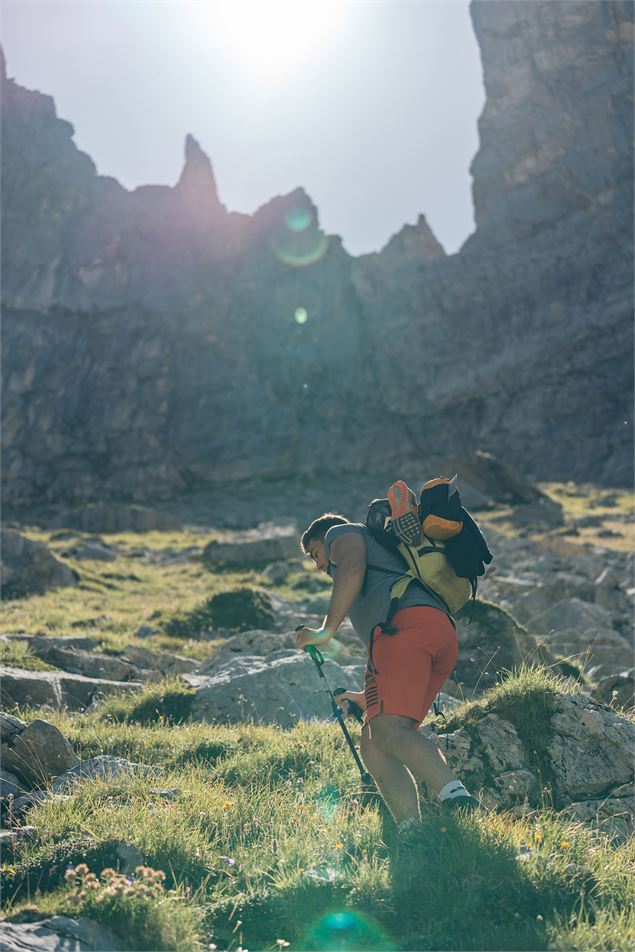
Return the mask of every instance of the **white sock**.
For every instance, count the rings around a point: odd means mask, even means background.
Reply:
[[[448,783],[441,789],[438,795],[442,802],[459,796],[469,796],[470,794],[461,781],[457,780]]]
[[[422,823],[419,817],[413,816],[403,819],[397,826],[398,835],[404,835],[410,833],[422,826]]]

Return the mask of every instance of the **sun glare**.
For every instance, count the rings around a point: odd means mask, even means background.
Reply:
[[[217,0],[209,5],[211,25],[229,55],[239,57],[244,68],[256,73],[270,75],[285,72],[308,61],[314,53],[328,43],[329,37],[336,30],[344,5],[342,0],[254,0]]]

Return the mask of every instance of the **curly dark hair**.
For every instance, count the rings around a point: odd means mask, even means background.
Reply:
[[[301,538],[301,547],[304,554],[308,555],[311,542],[316,539],[322,542],[326,534],[331,527],[338,525],[348,524],[350,520],[340,514],[330,513],[326,513],[313,521],[304,532]]]

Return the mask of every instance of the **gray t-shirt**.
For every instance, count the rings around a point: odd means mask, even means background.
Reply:
[[[359,533],[363,538],[366,546],[367,577],[365,595],[358,595],[349,613],[350,619],[357,633],[363,641],[368,642],[373,628],[386,620],[390,606],[390,588],[397,578],[405,574],[406,568],[399,555],[388,550],[375,540],[367,527],[362,524],[341,524],[333,527],[327,531],[324,541],[325,551],[328,559],[331,544],[342,535],[349,532]],[[419,586],[412,583],[399,603],[399,609],[422,605],[439,609],[447,615],[448,611],[442,601]],[[329,561],[328,573],[334,580],[338,567]],[[374,571],[372,566],[376,566],[387,571]]]

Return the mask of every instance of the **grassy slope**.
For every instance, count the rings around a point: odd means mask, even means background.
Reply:
[[[154,766],[152,776],[83,785],[66,799],[37,805],[24,820],[38,829],[32,839],[3,852],[5,914],[34,906],[38,913],[84,913],[115,927],[132,948],[187,950],[214,944],[220,949],[278,949],[288,942],[296,949],[534,949],[609,950],[632,948],[635,940],[630,883],[634,858],[632,841],[616,849],[580,824],[564,821],[545,811],[522,820],[490,815],[460,821],[429,805],[425,808],[426,837],[412,855],[403,858],[394,848],[392,823],[377,804],[363,800],[351,758],[334,725],[300,725],[291,732],[250,725],[223,727],[187,723],[188,693],[175,681],[148,687],[141,696],[111,700],[90,715],[46,714],[62,729],[82,758],[106,752]],[[136,640],[132,633],[142,623],[157,624],[178,610],[192,608],[215,592],[241,584],[266,584],[258,573],[212,575],[196,563],[161,567],[139,559],[133,548],[179,548],[208,541],[191,532],[107,537],[124,551],[116,563],[77,563],[83,586],[3,605],[0,615],[0,631],[95,634],[110,651]],[[66,867],[84,861],[97,873],[117,862],[116,847],[119,842],[136,843],[148,865],[166,871],[165,892],[145,898],[133,883],[120,895],[108,894],[108,886],[86,892],[64,881]],[[554,684],[550,678],[526,673],[455,716],[468,726],[479,706],[501,705],[523,729],[533,730],[531,722],[513,716],[547,697]],[[137,643],[199,657],[209,655],[211,643],[169,638],[161,633]],[[32,661],[23,645],[4,650],[13,664]],[[282,594],[307,599],[307,590],[287,588]],[[175,792],[164,798],[157,791],[172,788]],[[28,533],[47,540],[50,534]],[[60,551],[68,543],[52,543]]]
[[[96,872],[116,864],[116,843],[135,843],[149,866],[166,871],[168,890],[179,890],[184,921],[176,937],[168,920],[152,948],[194,949],[194,935],[224,948],[274,949],[278,939],[290,942],[292,948],[447,949],[548,949],[627,949],[633,944],[633,921],[628,917],[633,843],[615,848],[580,824],[564,821],[545,811],[521,821],[492,814],[461,820],[443,813],[433,804],[425,806],[426,837],[412,855],[403,858],[394,848],[392,824],[377,804],[363,800],[355,768],[335,725],[300,725],[290,732],[256,725],[225,727],[196,724],[173,726],[158,718],[154,724],[114,723],[106,710],[88,715],[51,715],[82,756],[111,753],[154,766],[151,776],[82,785],[65,800],[47,802],[32,809],[27,820],[38,829],[35,836],[3,857],[4,896],[15,909],[34,905],[43,912],[85,912],[112,923],[112,908],[90,895],[74,906],[72,890],[63,882],[66,866],[84,861]],[[169,904],[169,898],[143,900],[121,897],[115,924],[136,948],[145,948],[147,917],[138,914],[139,903]],[[521,846],[530,848],[527,860],[520,860]],[[168,799],[157,791],[172,790]]]

